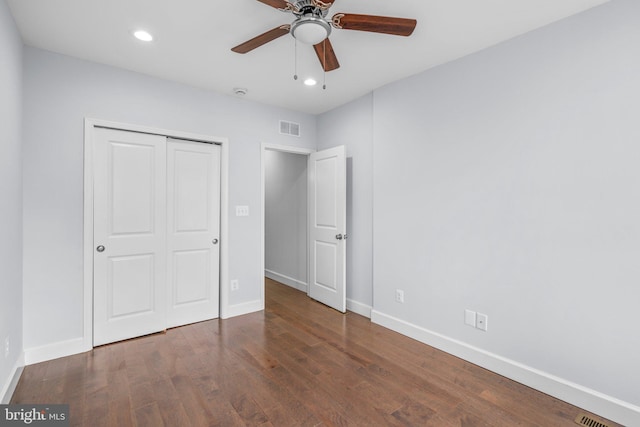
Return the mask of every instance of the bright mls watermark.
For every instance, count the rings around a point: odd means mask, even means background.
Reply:
[[[43,404],[14,404],[8,405],[2,404],[0,407],[0,427],[28,426],[47,427],[69,427],[69,404],[53,404],[49,405]]]

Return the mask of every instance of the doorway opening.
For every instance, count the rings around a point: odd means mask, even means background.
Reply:
[[[262,236],[262,270],[264,277],[277,281],[307,294],[309,277],[308,260],[307,185],[307,170],[308,156],[315,150],[293,147],[263,144],[261,160],[262,168],[262,204],[261,208],[263,229]],[[265,299],[265,287],[263,283],[261,295],[264,309]]]
[[[275,279],[298,289],[305,289],[308,296],[343,313],[346,313],[346,241],[347,237],[346,222],[346,147],[339,146],[319,151],[263,144],[261,165],[262,173],[262,274],[266,273],[266,259],[273,265],[266,274],[279,273]],[[281,267],[288,267],[289,275],[272,270]],[[265,287],[263,282],[261,297],[263,310],[265,302]],[[275,213],[274,218],[267,218],[267,207]],[[283,210],[279,204],[284,204],[284,199],[289,199],[287,209]],[[288,162],[292,164],[285,172],[283,164]],[[279,196],[267,201],[271,193]],[[274,182],[274,188],[269,187],[268,182]],[[306,234],[306,245],[302,245],[305,240],[302,234]],[[276,165],[269,170],[269,163]],[[297,197],[291,197],[291,193],[297,193]],[[304,196],[305,184],[308,192]],[[304,159],[307,163],[305,172]],[[306,276],[306,286],[303,280]]]

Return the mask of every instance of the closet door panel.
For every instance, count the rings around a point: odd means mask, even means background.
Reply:
[[[216,145],[169,139],[168,143],[167,240],[168,257],[167,270],[169,296],[167,310],[168,327],[177,326],[215,318],[219,316],[219,274],[220,172],[220,147]]]
[[[94,147],[94,345],[100,345],[165,330],[166,282],[166,137],[99,128],[95,130]]]

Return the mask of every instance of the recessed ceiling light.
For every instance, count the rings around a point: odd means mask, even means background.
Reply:
[[[148,42],[153,40],[153,36],[149,33],[146,31],[142,30],[138,30],[133,33],[136,38],[142,41]]]
[[[316,80],[312,78],[307,78],[304,82],[305,85],[309,86],[313,86],[317,84]]]

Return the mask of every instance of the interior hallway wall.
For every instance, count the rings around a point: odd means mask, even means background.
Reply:
[[[23,325],[22,244],[22,102],[23,45],[22,41],[5,0],[0,0],[0,139],[0,332],[0,400],[3,400],[17,367],[21,366]],[[7,341],[9,345],[9,354],[5,354]]]

